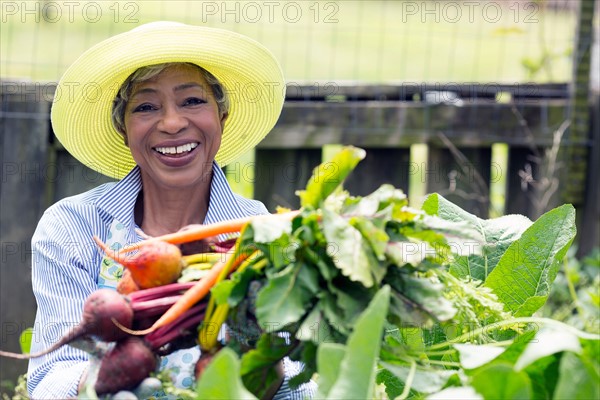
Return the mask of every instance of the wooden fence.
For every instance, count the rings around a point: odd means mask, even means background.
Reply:
[[[595,97],[589,137],[571,141],[566,122],[569,118],[569,94],[567,85],[487,85],[477,84],[433,85],[411,84],[379,86],[345,86],[329,83],[322,85],[289,86],[284,110],[275,128],[256,149],[252,166],[234,163],[228,167],[229,179],[251,179],[255,198],[262,200],[271,211],[278,205],[297,207],[295,191],[304,186],[314,166],[321,162],[323,146],[331,144],[353,144],[367,149],[367,156],[345,184],[346,189],[359,196],[369,193],[383,183],[390,183],[408,192],[415,182],[424,185],[426,192],[439,192],[477,215],[488,217],[490,208],[490,186],[503,182],[505,213],[520,213],[535,218],[548,207],[567,201],[577,206],[579,222],[578,244],[581,251],[587,251],[598,243],[599,216],[598,203],[599,138],[598,133],[598,96]],[[2,324],[0,348],[17,351],[19,332],[33,324],[36,306],[31,290],[30,275],[31,236],[43,211],[59,199],[88,189],[110,180],[78,164],[53,137],[48,115],[55,86],[34,83],[2,82],[1,86],[0,137],[1,184],[0,189],[0,312]],[[551,149],[556,132],[564,131],[557,162],[566,149],[583,149],[584,158],[578,160],[577,171],[583,166],[588,175],[570,175],[570,163],[556,171],[548,166],[553,157],[544,157],[546,150]],[[13,379],[25,370],[26,363],[0,359],[0,379]],[[508,147],[506,162],[493,162],[493,149],[500,143]],[[412,150],[415,144],[427,144],[427,159],[417,160]],[[564,189],[566,182],[576,182],[586,189],[572,194]],[[560,177],[558,189],[547,200],[544,196],[553,192],[552,177]]]

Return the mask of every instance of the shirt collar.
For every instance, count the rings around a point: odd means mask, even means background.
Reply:
[[[139,192],[142,188],[141,174],[139,166],[135,166],[126,176],[115,184],[111,189],[106,191],[103,195],[98,198],[97,203],[97,207],[113,217],[116,220],[125,224],[133,223],[134,217],[134,207]]]
[[[134,225],[134,207],[139,192],[142,188],[141,172],[139,166],[136,166],[121,180],[114,185],[111,190],[106,191],[103,195],[99,197],[97,202],[98,208],[110,215],[112,215],[114,219],[127,225]],[[242,218],[244,215],[240,206],[226,178],[225,174],[219,166],[216,161],[213,161],[212,170],[213,174],[211,183],[209,204],[204,224],[213,223],[231,219]]]
[[[211,184],[211,190],[210,194],[209,205],[205,219],[203,224],[207,224],[244,217],[243,212],[226,178],[225,174],[215,160],[212,168],[213,174]]]

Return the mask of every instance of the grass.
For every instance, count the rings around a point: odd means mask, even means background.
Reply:
[[[574,14],[526,7],[526,3],[498,1],[484,9],[485,2],[472,2],[459,8],[446,5],[460,2],[428,1],[301,1],[259,2],[237,1],[220,2],[170,1],[141,1],[25,2],[2,1],[2,20],[0,26],[0,77],[9,78],[56,81],[71,62],[90,46],[110,36],[130,29],[142,23],[159,20],[170,20],[234,30],[256,39],[270,49],[281,62],[285,75],[289,81],[340,80],[371,82],[478,82],[569,81],[571,72],[570,54],[575,30]],[[523,64],[524,59],[535,66],[544,54],[552,56],[551,65],[531,77]]]

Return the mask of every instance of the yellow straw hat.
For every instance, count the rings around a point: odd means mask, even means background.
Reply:
[[[197,64],[212,73],[222,84],[229,97],[230,107],[216,161],[223,167],[259,143],[274,126],[281,112],[285,95],[285,83],[281,69],[275,58],[264,46],[245,36],[226,30],[188,25],[171,22],[153,22],[136,28],[103,41],[89,49],[70,66],[58,84],[51,112],[51,121],[55,135],[71,155],[90,168],[108,176],[119,179],[126,175],[135,165],[129,149],[124,143],[122,136],[113,125],[111,117],[113,102],[123,82],[138,68],[149,65],[174,62],[187,62]]]

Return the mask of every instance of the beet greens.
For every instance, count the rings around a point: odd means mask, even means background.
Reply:
[[[570,204],[556,208],[533,222],[521,215],[484,220],[466,212],[437,194],[429,195],[421,209],[410,208],[406,196],[392,185],[384,185],[368,196],[356,197],[336,189],[365,153],[348,146],[330,162],[316,168],[305,190],[299,192],[302,207],[300,214],[288,223],[269,224],[254,220],[239,239],[240,247],[258,249],[260,253],[255,264],[262,267],[240,270],[212,290],[217,302],[232,307],[228,322],[234,332],[233,341],[251,347],[240,357],[243,382],[249,384],[265,374],[278,360],[287,355],[304,363],[306,369],[292,380],[292,384],[301,384],[319,372],[319,393],[324,399],[359,393],[373,397],[374,382],[383,384],[389,398],[427,395],[442,391],[447,385],[455,386],[460,396],[476,395],[491,396],[480,381],[499,386],[497,379],[515,379],[521,386],[505,391],[509,398],[513,390],[541,395],[541,389],[551,393],[558,386],[549,381],[537,386],[530,383],[547,368],[560,368],[560,356],[542,367],[541,356],[579,350],[579,364],[594,357],[593,346],[584,346],[587,340],[598,342],[600,336],[579,331],[552,320],[531,317],[543,305],[560,264],[575,235],[575,212]],[[371,330],[358,322],[383,313],[385,322],[383,331]],[[539,366],[528,374],[517,369],[522,359]],[[534,351],[532,339],[539,340],[551,350],[541,353]],[[389,300],[373,307],[376,296],[385,288]],[[376,353],[366,351],[371,340],[381,341]],[[563,331],[564,337],[559,341],[551,328]],[[357,375],[357,362],[366,365],[366,370]],[[247,386],[256,396],[261,397],[260,388]],[[490,369],[490,375],[478,369],[470,371],[470,366]],[[379,370],[375,378],[367,372],[375,369]]]

